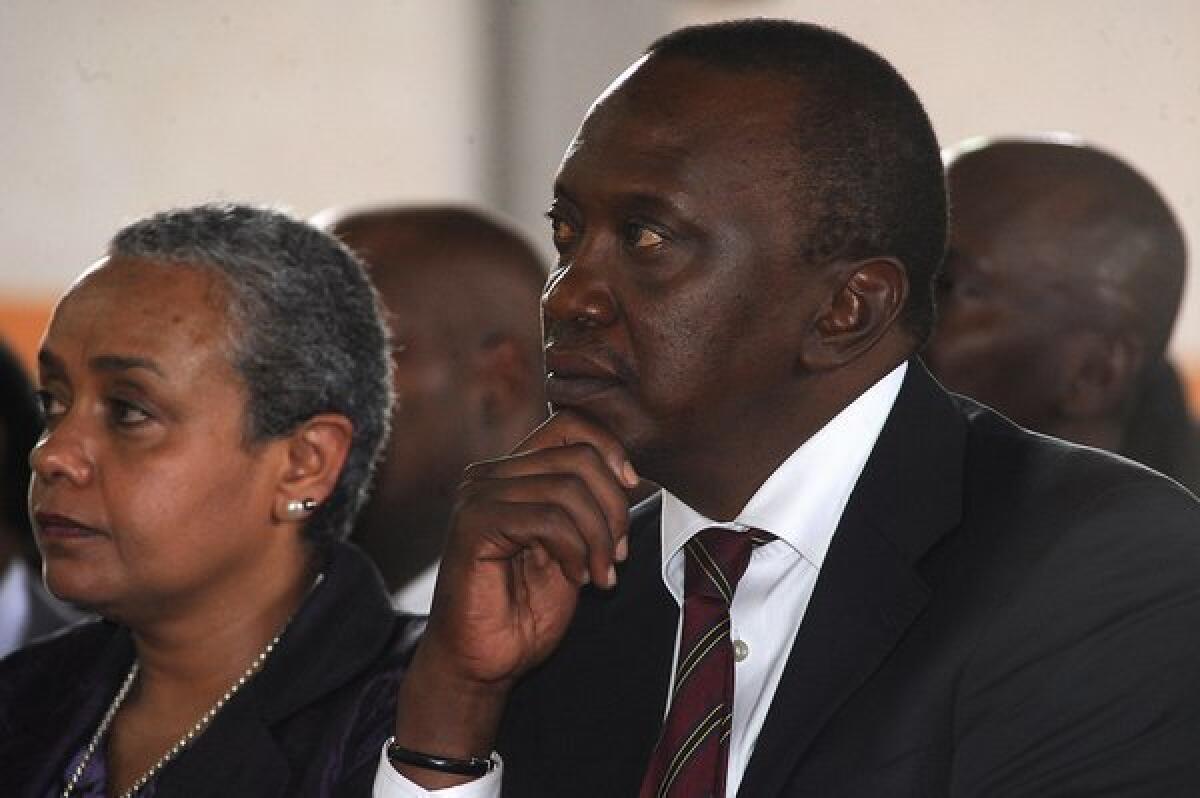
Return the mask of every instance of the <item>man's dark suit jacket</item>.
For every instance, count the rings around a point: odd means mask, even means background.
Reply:
[[[392,733],[397,685],[411,646],[409,620],[394,615],[379,576],[364,555],[349,544],[336,544],[322,583],[312,592],[261,672],[217,715],[209,729],[160,773],[156,798],[256,798],[306,796],[368,797],[384,739]],[[93,620],[0,660],[0,797],[43,798],[61,781],[68,759],[90,738],[132,662],[133,648],[127,630],[107,622]]]
[[[917,361],[912,361],[896,404],[842,516],[738,795],[886,798],[893,796],[1200,796],[1200,506],[1179,486],[1125,460],[1023,431],[989,410],[943,391]],[[659,501],[651,499],[633,513],[630,555],[614,592],[586,591],[566,637],[552,657],[518,686],[509,704],[499,747],[505,761],[506,796],[634,796],[661,723],[679,610],[660,580]]]

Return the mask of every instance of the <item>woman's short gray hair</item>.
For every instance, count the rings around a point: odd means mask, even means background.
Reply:
[[[304,531],[318,545],[346,536],[368,493],[370,478],[387,434],[392,399],[391,362],[380,302],[359,261],[337,240],[306,223],[275,210],[238,204],[210,204],[161,212],[125,227],[110,241],[109,255],[213,270],[221,275],[227,288],[232,363],[247,386],[247,440],[252,443],[288,434],[304,421],[324,411],[344,415],[354,424],[351,448],[332,495],[314,512]]]

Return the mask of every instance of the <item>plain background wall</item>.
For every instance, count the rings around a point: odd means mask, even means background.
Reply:
[[[789,16],[831,25],[881,51],[915,84],[945,144],[976,134],[1070,129],[1129,158],[1159,185],[1184,222],[1193,250],[1200,246],[1200,4],[1192,0],[998,0],[944,0],[809,2],[792,0],[394,0],[169,3],[135,0],[83,3],[60,0],[1,0],[0,7],[0,186],[0,334],[31,336],[48,307],[121,224],[163,207],[212,199],[243,199],[282,205],[306,216],[328,206],[389,200],[473,202],[493,207],[513,217],[549,253],[542,214],[563,148],[592,99],[654,37],[681,24],[747,15]],[[1192,279],[1173,348],[1189,366],[1200,367],[1200,280]]]
[[[297,0],[275,2],[119,0],[92,3],[46,0],[0,0],[0,186],[0,334],[25,338],[22,348],[27,355],[29,328],[40,326],[46,307],[99,252],[117,227],[160,208],[215,199],[239,199],[280,205],[306,215],[330,205],[391,199],[479,201],[488,153],[484,74],[488,40],[476,0],[357,0],[351,4]]]

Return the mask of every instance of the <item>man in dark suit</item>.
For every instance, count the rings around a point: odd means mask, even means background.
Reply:
[[[1200,792],[1200,639],[1200,510],[1186,490],[1128,463],[1023,431],[976,404],[946,395],[913,356],[932,325],[932,286],[945,241],[945,205],[938,145],[915,95],[885,61],[838,34],[795,23],[755,21],[684,30],[659,41],[596,102],[567,151],[556,182],[552,219],[560,259],[543,299],[549,396],[557,413],[508,458],[471,467],[461,491],[427,633],[400,691],[395,741],[376,777],[376,796],[459,784],[455,795],[577,796],[915,796],[1192,795]],[[643,474],[664,491],[626,517],[622,494]]]

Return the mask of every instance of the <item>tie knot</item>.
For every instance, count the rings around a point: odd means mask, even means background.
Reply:
[[[728,605],[732,602],[733,593],[748,564],[752,548],[768,540],[755,530],[740,532],[718,527],[704,529],[695,535],[685,546],[686,565],[685,578],[685,595],[718,598]]]

